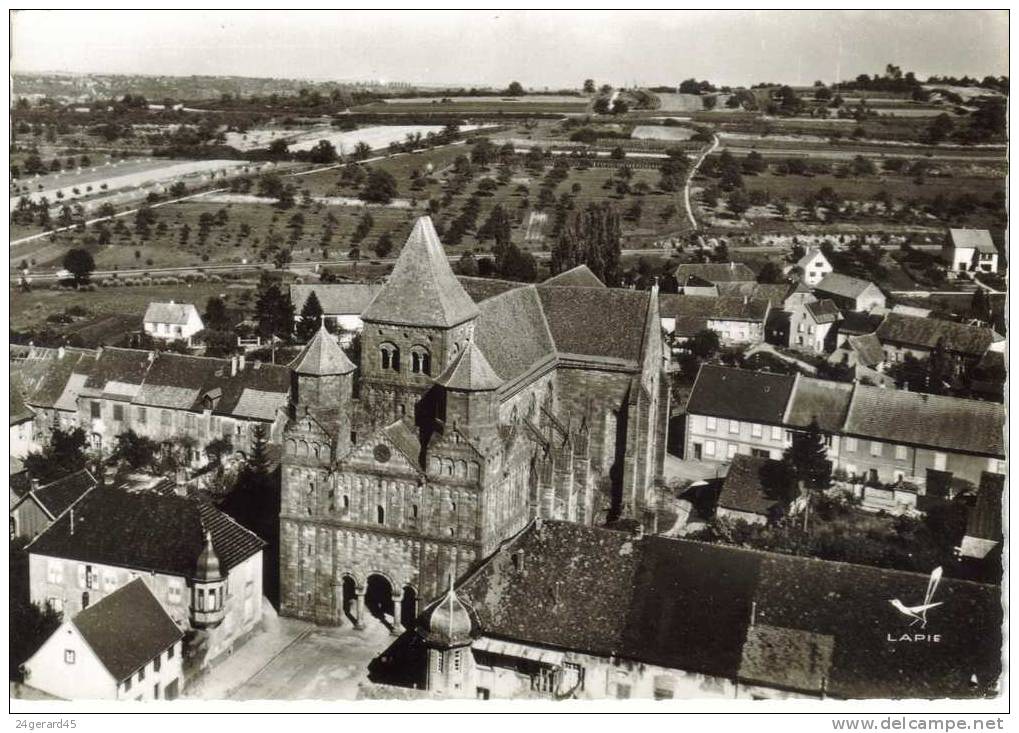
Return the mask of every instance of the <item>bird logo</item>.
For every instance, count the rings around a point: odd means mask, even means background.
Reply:
[[[925,628],[927,624],[927,611],[940,605],[944,602],[931,602],[942,577],[942,567],[939,566],[932,571],[929,580],[923,603],[915,606],[906,606],[897,598],[890,601],[891,605],[902,614],[914,619],[910,624],[911,627],[919,623],[921,628]]]

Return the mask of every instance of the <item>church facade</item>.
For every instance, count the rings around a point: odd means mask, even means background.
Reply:
[[[449,575],[462,576],[536,516],[597,525],[620,517],[649,522],[655,511],[655,482],[662,476],[669,411],[669,397],[656,293],[554,284],[469,288],[454,275],[429,218],[419,218],[387,282],[364,312],[360,364],[354,365],[324,329],[313,338],[292,365],[291,415],[283,436],[280,536],[281,612],[321,623],[362,623],[370,612],[399,630],[445,590]]]

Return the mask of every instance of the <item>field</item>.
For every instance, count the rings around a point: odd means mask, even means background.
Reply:
[[[691,128],[677,127],[672,127],[649,125],[634,126],[630,136],[635,139],[644,139],[674,141],[683,141],[691,139],[695,133]]]
[[[703,99],[700,95],[672,93],[655,93],[661,102],[661,106],[655,111],[659,112],[695,112],[703,109]]]
[[[233,132],[227,133],[227,144],[242,150],[250,150],[268,147],[273,140],[284,139],[289,142],[289,151],[294,152],[311,150],[322,140],[328,140],[340,155],[352,153],[357,145],[363,142],[373,150],[384,149],[394,142],[402,142],[410,135],[419,134],[423,137],[441,132],[443,125],[382,125],[366,127],[351,131],[341,131],[329,125],[310,128],[256,129],[245,133]],[[460,128],[463,132],[478,129],[478,125],[465,125]]]

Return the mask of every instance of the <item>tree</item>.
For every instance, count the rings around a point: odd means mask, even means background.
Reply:
[[[323,139],[318,142],[308,153],[308,160],[315,163],[324,164],[329,164],[337,161],[337,153],[335,147],[330,141]]]
[[[297,336],[301,342],[308,342],[321,327],[323,312],[320,302],[315,292],[312,291],[306,299],[300,314],[300,320],[296,326]]]
[[[371,203],[388,204],[397,194],[397,183],[394,177],[386,171],[374,168],[368,175],[364,186],[358,196],[364,201]]]
[[[785,281],[781,268],[775,262],[767,261],[762,267],[756,280],[760,283],[781,283]]]
[[[479,270],[477,261],[472,253],[468,252],[464,252],[459,260],[457,268],[458,274],[463,276],[474,277],[478,275]]]
[[[943,113],[934,118],[927,130],[927,141],[934,144],[940,143],[950,135],[954,128],[954,124],[951,118],[947,114]]]
[[[30,453],[23,461],[29,475],[44,484],[49,483],[85,467],[87,459],[85,452],[86,435],[82,427],[66,431],[58,429],[53,431],[49,443],[39,452]]]
[[[207,301],[203,318],[206,328],[217,330],[225,330],[229,327],[230,323],[229,315],[225,303],[222,298],[215,296],[210,296]]]
[[[288,293],[284,294],[276,282],[263,277],[256,300],[256,319],[259,325],[259,333],[265,338],[288,338],[292,332],[293,324],[293,307]]]
[[[48,602],[42,605],[31,602],[29,588],[29,557],[24,548],[28,538],[16,538],[11,540],[9,558],[9,575],[10,583],[9,606],[9,679],[22,681],[21,667],[61,625],[61,615]]]
[[[89,282],[91,274],[95,269],[95,263],[93,257],[86,249],[76,248],[68,251],[63,260],[63,267],[72,275],[75,285],[82,285]]]
[[[766,495],[780,502],[783,506],[787,506],[799,496],[799,488],[796,474],[788,462],[784,461],[768,460],[761,467],[759,474],[759,480]]]
[[[512,81],[507,88],[506,93],[509,96],[523,96],[525,93],[525,91],[521,84],[517,81]]]
[[[804,529],[808,527],[811,503],[815,494],[821,494],[831,486],[832,464],[828,457],[825,438],[815,415],[805,431],[794,431],[792,438],[792,443],[783,455],[783,461],[786,462],[799,483],[807,490],[807,505],[804,518]]]
[[[210,462],[216,466],[218,471],[221,469],[222,459],[233,451],[232,441],[227,437],[219,437],[210,441],[205,448],[205,452]]]
[[[378,257],[385,258],[391,254],[394,248],[394,243],[390,234],[387,232],[381,235],[374,246],[373,250]]]
[[[618,214],[609,203],[590,203],[587,207],[574,209],[566,215],[551,253],[551,268],[554,275],[582,264],[587,265],[598,278],[611,287],[619,285],[621,278],[620,260],[621,248],[621,225]]]
[[[727,205],[731,213],[737,217],[741,216],[744,213],[750,208],[750,202],[746,193],[740,188],[733,190],[728,199]]]
[[[596,114],[610,114],[612,110],[610,98],[608,97],[598,97],[593,104],[593,109]]]
[[[720,338],[717,332],[709,329],[702,329],[694,334],[687,343],[687,347],[689,351],[702,360],[710,358],[716,354],[720,347]]]
[[[533,256],[528,252],[522,250],[514,244],[509,244],[503,257],[502,267],[499,271],[501,275],[507,279],[523,282],[533,282],[537,277],[537,264]]]
[[[132,430],[128,431],[117,436],[115,446],[110,460],[123,462],[133,469],[143,469],[152,466],[155,462],[159,448],[156,442],[144,436],[140,436]]]
[[[584,93],[591,94],[595,94],[597,90],[594,79],[586,79],[583,84],[583,89]]]

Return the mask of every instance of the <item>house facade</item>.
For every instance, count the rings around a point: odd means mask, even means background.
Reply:
[[[300,322],[302,310],[309,296],[314,293],[322,309],[322,320],[326,325],[339,334],[341,342],[348,343],[363,327],[361,315],[381,288],[380,284],[366,283],[342,282],[338,283],[296,284],[290,286],[290,295],[294,310],[296,322]]]
[[[876,310],[880,311],[886,308],[886,299],[884,293],[872,282],[855,278],[840,273],[830,272],[814,288],[815,293],[819,299],[830,299],[843,311],[871,312]]]
[[[834,302],[826,299],[795,306],[790,309],[789,330],[789,347],[814,354],[822,354],[834,350],[836,333],[834,329],[840,318],[840,313]]]
[[[794,267],[801,271],[800,280],[810,287],[816,286],[829,274],[834,271],[830,262],[820,249],[811,247],[806,252],[797,262]]]
[[[989,231],[972,229],[950,229],[942,248],[942,258],[951,272],[986,272],[993,273],[998,271],[998,250],[994,244]]]
[[[752,344],[764,342],[766,325],[771,309],[770,300],[747,297],[722,297],[674,294],[659,294],[659,309],[662,329],[677,343],[684,342],[700,331],[707,329],[718,333],[721,345]]]
[[[154,302],[150,303],[144,316],[143,325],[145,332],[154,338],[164,341],[182,341],[190,344],[192,337],[205,327],[196,307],[189,303],[178,303],[171,302]]]
[[[95,478],[88,470],[84,469],[44,485],[37,480],[24,477],[11,477],[12,502],[10,509],[10,537],[35,538],[98,485]]]

